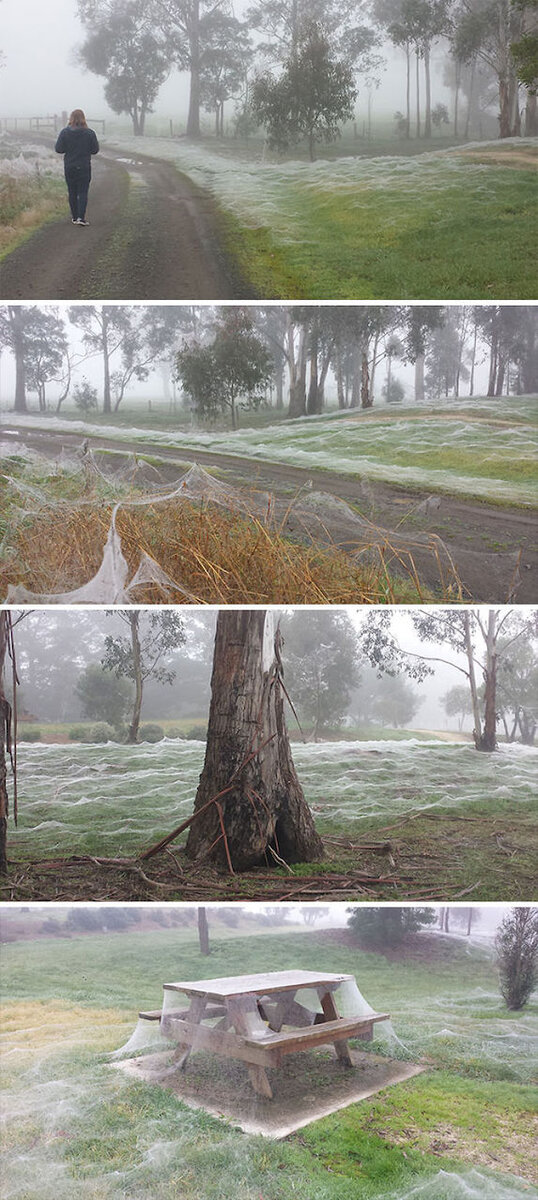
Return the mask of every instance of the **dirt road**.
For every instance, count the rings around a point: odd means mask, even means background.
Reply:
[[[66,299],[217,300],[247,298],[251,293],[234,274],[233,264],[227,260],[217,238],[218,217],[212,199],[170,165],[146,157],[130,159],[107,151],[94,160],[88,211],[89,227],[72,226],[66,198],[66,219],[47,224],[1,262],[0,273],[0,298],[5,299]]]
[[[91,437],[91,448],[150,454],[154,464],[158,458],[161,478],[173,483],[191,461],[219,469],[221,478],[235,486],[268,489],[275,497],[278,516],[283,519],[291,499],[301,488],[328,493],[351,504],[366,518],[385,530],[396,530],[412,539],[434,535],[442,539],[454,562],[468,598],[481,603],[535,603],[538,593],[538,556],[536,512],[425,492],[418,492],[335,472],[306,470],[285,464],[269,463],[189,448],[185,453],[152,444],[149,433],[146,445],[97,437]],[[17,430],[16,422],[10,421],[10,436],[49,457],[56,458],[64,446],[72,450],[81,444],[81,434],[58,434],[24,428]],[[318,541],[328,541],[351,551],[357,550],[356,532],[339,513],[329,510],[314,533]],[[436,593],[439,586],[439,574],[435,560],[429,548],[413,545],[413,557],[424,585]],[[292,514],[285,527],[287,535],[304,541],[304,524],[294,523]],[[107,453],[105,469],[111,470],[114,462]],[[390,566],[398,574],[397,558]]]

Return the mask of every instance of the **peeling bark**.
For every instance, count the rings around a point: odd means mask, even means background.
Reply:
[[[265,861],[274,862],[272,851],[287,862],[312,861],[323,857],[323,849],[294,767],[285,721],[279,634],[272,636],[272,616],[261,610],[223,610],[218,617],[212,680],[212,693],[205,761],[195,800],[195,813],[214,798],[219,798],[220,814],[216,804],[211,804],[191,826],[186,848],[187,855],[193,859],[202,858],[240,871],[256,866]]]

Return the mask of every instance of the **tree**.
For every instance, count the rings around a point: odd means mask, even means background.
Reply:
[[[534,908],[513,906],[503,920],[499,928],[495,942],[500,982],[500,990],[507,1006],[512,1011],[520,1011],[527,1003],[536,985],[538,978],[538,909]]]
[[[408,934],[417,932],[421,928],[433,924],[437,918],[433,908],[405,907],[378,907],[369,905],[349,909],[348,927],[355,936],[359,943],[383,952],[387,948],[392,948],[402,943]]]
[[[251,93],[251,108],[256,118],[266,129],[270,146],[283,150],[306,139],[308,145],[310,160],[314,162],[316,143],[335,141],[339,135],[339,124],[352,117],[356,96],[352,68],[333,56],[329,42],[317,24],[311,23],[294,53],[286,61],[281,75],[276,79],[269,74],[259,76],[253,83]]]
[[[512,0],[513,7],[521,13],[522,23],[518,38],[511,43],[511,51],[519,81],[525,87],[527,95],[525,130],[526,136],[535,136],[538,132],[538,106],[537,102],[538,84],[538,0]]]
[[[516,64],[511,48],[517,41],[524,27],[523,9],[512,4],[512,0],[458,0],[453,26],[452,39],[455,56],[462,62],[468,62],[475,58],[484,62],[496,77],[499,99],[499,136],[503,138],[520,135],[521,129]]]
[[[147,112],[151,112],[158,92],[169,72],[171,63],[170,50],[163,35],[155,30],[153,15],[146,0],[79,0],[79,15],[91,30],[79,51],[80,62],[91,72],[106,78],[105,98],[115,113],[128,113],[132,119],[134,136],[143,136]]]
[[[429,339],[433,331],[444,324],[444,310],[438,307],[430,307],[413,305],[406,310],[405,316],[407,329],[405,341],[407,360],[415,365],[415,400],[419,403],[423,401],[425,396],[424,385],[424,370],[426,353]]]
[[[426,609],[412,613],[413,624],[422,641],[441,643],[451,648],[464,658],[466,665],[453,661],[449,664],[466,678],[469,686],[474,723],[473,736],[476,750],[490,753],[496,749],[497,708],[496,703],[498,663],[501,657],[506,655],[516,641],[536,630],[537,613],[524,617],[515,610],[469,609],[449,610],[437,614]],[[401,670],[419,679],[432,672],[429,662],[447,662],[439,653],[431,655],[403,650],[390,635],[390,614],[377,612],[361,630],[361,645],[369,660],[379,672],[393,674]],[[483,687],[481,692],[478,681],[480,675],[483,681]]]
[[[380,61],[375,52],[377,41],[375,32],[367,21],[369,14],[369,0],[254,0],[246,16],[250,27],[259,31],[263,39],[258,48],[263,57],[274,62],[284,62],[295,54],[309,26],[314,22],[319,25],[337,57],[358,68],[361,74],[372,74],[377,68]],[[361,16],[366,17],[364,21],[358,20]]]
[[[35,311],[31,331],[27,329],[26,340],[26,385],[28,390],[37,393],[40,412],[47,411],[46,390],[48,382],[60,378],[67,350],[67,342],[64,322],[56,309],[39,308]]]
[[[501,653],[499,664],[497,685],[497,708],[504,727],[507,740],[512,742],[518,733],[523,744],[533,745],[538,727],[538,655],[536,647],[531,638],[523,637],[508,647],[506,653]]]
[[[129,637],[108,635],[105,639],[105,651],[102,660],[103,670],[115,673],[116,677],[132,681],[135,686],[134,704],[127,739],[128,743],[137,743],[145,681],[150,678],[162,684],[172,684],[176,673],[160,661],[164,656],[185,642],[184,622],[180,614],[169,609],[153,612],[134,610],[112,610],[109,615],[118,617],[129,630]]]
[[[463,724],[466,716],[472,715],[472,702],[470,692],[468,687],[464,685],[456,685],[447,691],[441,698],[441,702],[448,717],[458,717],[458,729],[460,733],[463,728]]]
[[[140,380],[146,379],[155,355],[153,347],[146,337],[153,330],[151,312],[142,307],[115,305],[80,305],[71,307],[68,311],[70,321],[81,329],[84,344],[89,352],[102,358],[103,368],[103,413],[108,414],[112,413],[112,398],[115,390],[114,411],[118,409],[128,383],[133,378]],[[113,360],[120,364],[116,372],[112,373]]]
[[[323,857],[323,848],[305,799],[293,763],[284,714],[284,692],[280,633],[274,632],[272,614],[263,610],[223,610],[218,615],[212,682],[212,692],[205,760],[195,801],[195,818],[191,823],[186,849],[189,858],[205,859],[243,871],[266,861],[312,861]]]
[[[4,687],[4,679],[7,660],[11,657],[13,667],[12,616],[8,610],[0,611],[0,874],[5,875],[8,869],[7,854],[7,832],[9,809],[9,800],[7,780],[7,758],[10,758],[13,768],[12,713],[12,706],[8,700]],[[14,687],[16,687],[15,670],[12,677]]]
[[[114,678],[98,663],[89,663],[81,674],[75,688],[75,692],[81,704],[83,716],[93,720],[104,721],[116,729],[120,728],[129,709],[132,697],[132,690],[126,679]]]
[[[307,620],[302,612],[298,611],[281,622],[293,697],[301,716],[312,722],[312,736],[316,742],[326,729],[340,725],[348,710],[352,688],[358,684],[358,649],[356,632],[348,616],[344,611],[310,611]]]
[[[230,0],[149,0],[149,11],[153,11],[153,21],[164,36],[179,70],[188,71],[190,78],[189,105],[186,132],[188,137],[200,138],[201,80],[205,53],[214,48],[214,31],[216,23],[223,14],[229,16],[231,12]]]
[[[73,390],[73,401],[76,407],[84,414],[86,414],[93,410],[97,410],[98,406],[98,395],[97,390],[85,376],[82,381],[77,384]]]
[[[206,907],[197,907],[197,921],[200,953],[204,956],[209,956],[210,952],[209,936],[209,932]]]
[[[237,428],[237,407],[257,408],[264,399],[266,386],[271,377],[272,367],[270,356],[263,341],[255,330],[247,310],[239,308],[224,309],[218,322],[214,341],[208,345],[197,343],[191,345],[185,344],[177,356],[177,375],[199,416],[213,416],[216,412],[230,410],[233,431]]]
[[[0,346],[8,347],[14,357],[16,374],[14,412],[27,413],[27,389],[33,387],[40,396],[40,408],[44,403],[44,392],[46,380],[56,371],[66,344],[63,323],[54,309],[44,306],[0,305]]]
[[[244,88],[248,69],[252,56],[252,46],[246,28],[234,17],[220,12],[214,14],[211,25],[210,35],[201,58],[200,77],[200,96],[202,107],[215,113],[215,132],[217,137],[224,138],[224,108],[226,101],[234,97]]]

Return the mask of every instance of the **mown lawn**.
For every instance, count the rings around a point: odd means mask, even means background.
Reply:
[[[532,1194],[532,1044],[537,1032],[537,1008],[531,1006],[522,1014],[508,1014],[500,1001],[492,959],[488,951],[445,939],[432,951],[414,945],[392,960],[342,944],[329,933],[296,932],[230,936],[215,924],[210,911],[211,957],[201,958],[193,931],[175,926],[154,931],[17,942],[4,947],[3,998],[5,1005],[5,1082],[9,1090],[5,1161],[10,1200],[71,1200],[73,1194],[93,1200],[139,1197],[144,1200],[291,1200],[368,1200],[407,1197],[409,1189],[420,1184],[429,1200],[463,1196],[469,1180],[482,1200],[515,1200]],[[352,972],[370,1003],[391,1012],[394,1030],[403,1043],[396,1055],[425,1060],[426,1073],[319,1121],[278,1144],[242,1134],[227,1123],[190,1110],[159,1086],[132,1081],[108,1067],[106,1052],[121,1046],[135,1026],[138,1008],[159,1006],[163,981],[293,966]],[[396,1053],[384,1043],[373,1043],[376,1053]]]

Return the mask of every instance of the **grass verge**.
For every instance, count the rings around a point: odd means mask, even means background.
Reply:
[[[61,178],[35,175],[36,177],[17,179],[8,176],[0,177],[0,260],[8,254],[44,224],[65,214],[66,204],[65,184]]]

